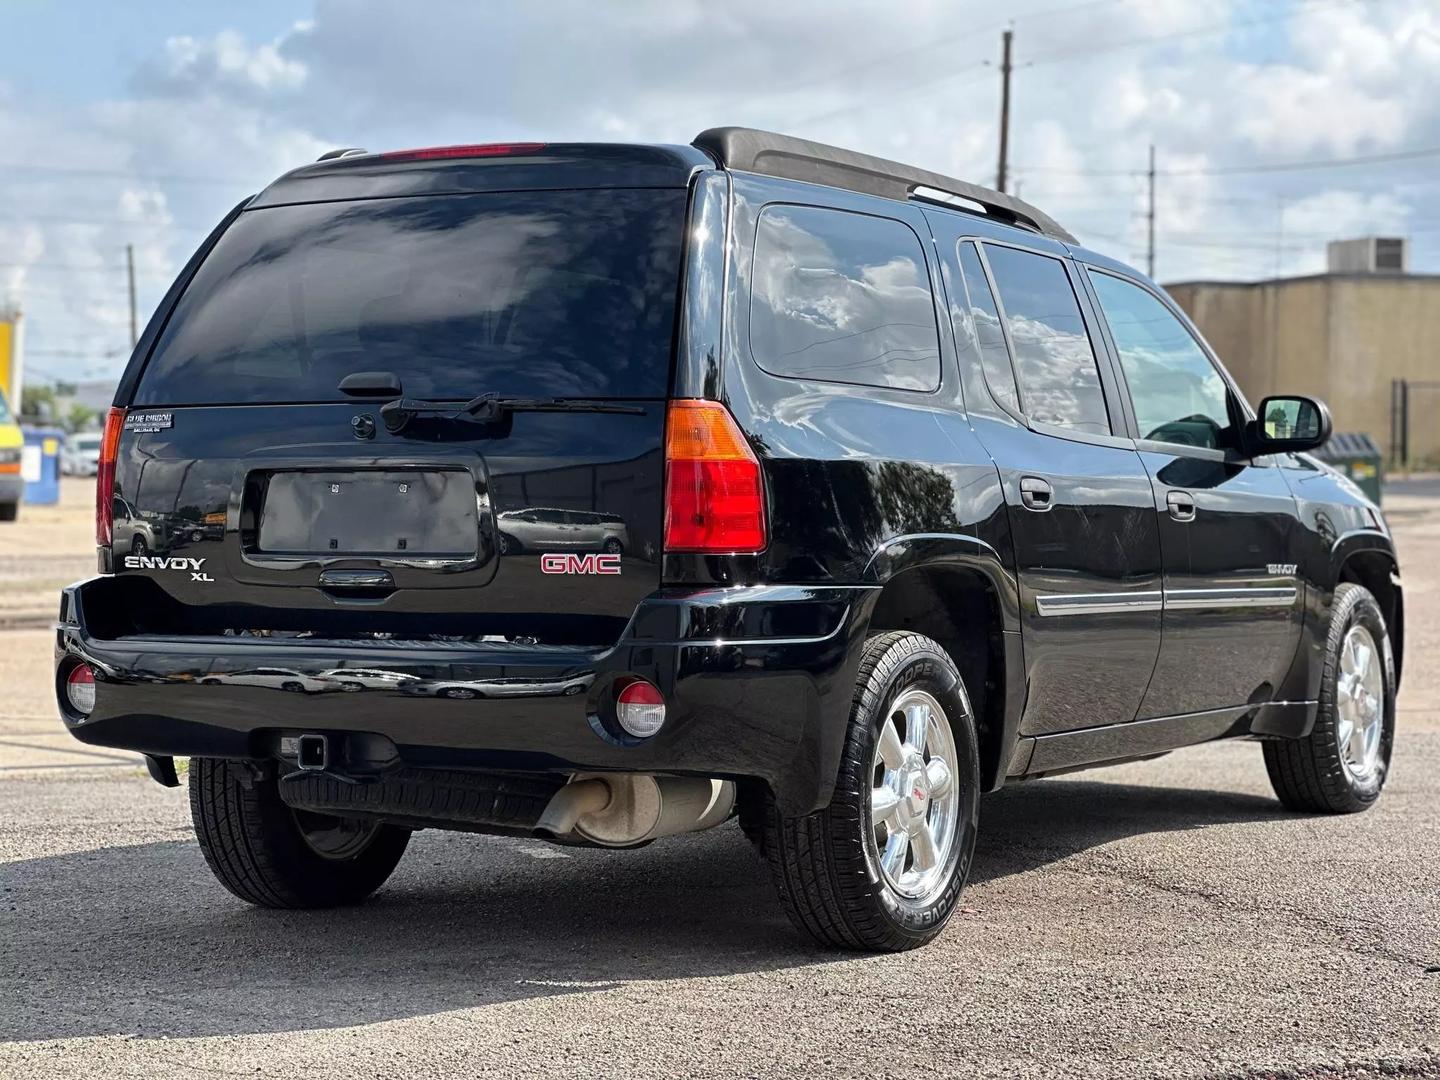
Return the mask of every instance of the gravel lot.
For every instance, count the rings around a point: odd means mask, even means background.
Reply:
[[[1184,1076],[1440,1075],[1440,672],[1430,663],[1440,632],[1440,482],[1410,482],[1386,495],[1405,564],[1409,641],[1395,765],[1385,799],[1367,815],[1326,819],[1286,814],[1272,797],[1256,745],[1231,744],[1009,789],[983,802],[982,838],[966,906],[936,945],[897,957],[852,957],[813,950],[785,922],[763,868],[734,826],[625,853],[594,853],[510,840],[420,832],[392,882],[363,909],[303,915],[247,909],[212,881],[192,837],[184,792],[153,786],[129,757],[80,746],[62,732],[50,698],[50,632],[38,625],[0,633],[0,1077],[266,1075],[270,1077],[523,1075]],[[70,484],[60,510],[27,509],[19,526],[0,527],[0,589],[15,626],[28,627],[52,583],[90,571],[88,485]]]

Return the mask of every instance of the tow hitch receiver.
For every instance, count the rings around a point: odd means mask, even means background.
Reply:
[[[297,765],[300,770],[316,772],[327,770],[330,763],[329,747],[327,737],[320,734],[303,734],[297,738]]]

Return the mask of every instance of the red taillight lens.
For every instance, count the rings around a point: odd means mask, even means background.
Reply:
[[[666,449],[665,550],[673,552],[723,553],[754,553],[765,549],[766,539],[763,486],[759,462],[729,411],[719,402],[695,400],[671,401],[667,420]]]
[[[383,159],[396,160],[413,160],[521,156],[535,153],[545,148],[546,143],[496,143],[423,148],[385,152],[380,155]]]
[[[110,547],[113,535],[113,517],[112,500],[117,454],[126,410],[112,407],[106,415],[97,467],[96,482],[96,542],[101,547]]]

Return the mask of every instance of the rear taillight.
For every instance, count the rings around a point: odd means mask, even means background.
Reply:
[[[496,143],[423,148],[385,152],[379,156],[389,160],[414,160],[476,158],[531,155],[545,148],[546,143]]]
[[[107,548],[111,545],[113,533],[113,505],[112,500],[118,447],[125,417],[125,410],[113,407],[106,414],[97,467],[96,482],[96,543],[101,547]]]
[[[767,546],[762,475],[758,460],[729,411],[717,401],[677,400],[670,402],[666,433],[665,550],[672,552],[722,553],[755,553]]]

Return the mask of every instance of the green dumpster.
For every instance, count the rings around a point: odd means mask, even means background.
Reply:
[[[1380,449],[1370,435],[1363,433],[1335,433],[1314,455],[1344,473],[1375,503],[1380,503],[1382,479],[1382,461]]]

